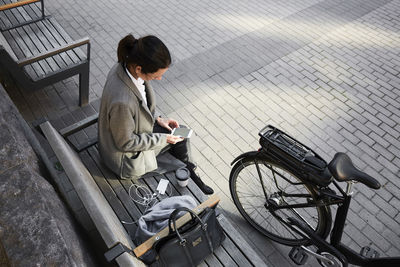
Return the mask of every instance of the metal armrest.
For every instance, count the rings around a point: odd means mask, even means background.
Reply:
[[[18,7],[26,5],[37,2],[39,2],[42,0],[25,0],[16,2],[12,3],[6,4],[0,6],[0,11],[2,11]]]
[[[57,48],[52,49],[34,56],[17,61],[17,64],[21,67],[22,67],[41,60],[61,53],[81,46],[86,44],[88,46],[87,49],[87,58],[89,61],[90,57],[90,41],[88,37],[86,37],[81,39]]]
[[[65,138],[75,133],[92,125],[98,122],[98,114],[94,114],[94,115],[88,117],[82,120],[64,128],[60,130],[59,129],[59,133]]]

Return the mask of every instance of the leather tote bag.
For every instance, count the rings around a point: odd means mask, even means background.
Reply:
[[[221,245],[222,241],[226,238],[222,228],[217,220],[215,210],[211,208],[206,208],[199,216],[190,209],[182,207],[177,209],[170,215],[169,222],[169,234],[155,243],[154,247],[158,254],[158,260],[159,266],[170,266],[179,267],[196,266],[217,248]],[[190,213],[193,219],[179,229],[176,229],[176,215],[181,211],[186,211]],[[175,230],[171,229],[171,224],[173,224]]]

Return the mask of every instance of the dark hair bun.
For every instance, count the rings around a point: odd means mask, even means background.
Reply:
[[[171,63],[171,57],[168,49],[165,45],[160,39],[156,37],[151,35],[147,36],[137,39],[135,39],[131,33],[119,41],[117,52],[118,58],[118,62],[122,63],[126,65],[136,65],[141,66],[143,74],[152,73],[157,71],[162,68],[167,68]]]
[[[124,62],[126,57],[129,55],[129,51],[133,50],[138,40],[131,34],[129,34],[119,41],[117,52],[118,60],[118,62]]]

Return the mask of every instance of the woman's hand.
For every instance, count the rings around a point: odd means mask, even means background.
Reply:
[[[170,118],[166,118],[158,117],[157,119],[157,123],[162,127],[168,129],[170,131],[172,131],[172,128],[177,128],[179,127],[179,123],[175,120]]]
[[[167,143],[174,144],[175,144],[184,140],[184,138],[168,134],[167,137]]]

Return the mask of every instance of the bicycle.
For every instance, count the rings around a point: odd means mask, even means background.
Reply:
[[[333,159],[328,163],[310,148],[275,127],[268,125],[259,132],[261,148],[257,151],[253,151],[242,154],[233,160],[229,182],[231,195],[236,206],[243,217],[256,229],[267,237],[279,243],[293,247],[288,256],[297,264],[301,265],[305,263],[309,255],[314,256],[322,266],[345,266],[349,263],[364,266],[400,266],[400,257],[389,257],[379,258],[379,253],[369,247],[365,247],[358,253],[341,243],[342,236],[352,196],[351,190],[353,184],[359,182],[375,190],[380,188],[380,183],[372,177],[356,168],[349,157],[344,153],[336,153]],[[332,229],[332,214],[330,209],[332,205],[338,205]],[[340,182],[347,182],[345,191],[339,186]],[[318,250],[312,250],[309,245],[314,245]],[[330,233],[330,242],[326,240]]]

